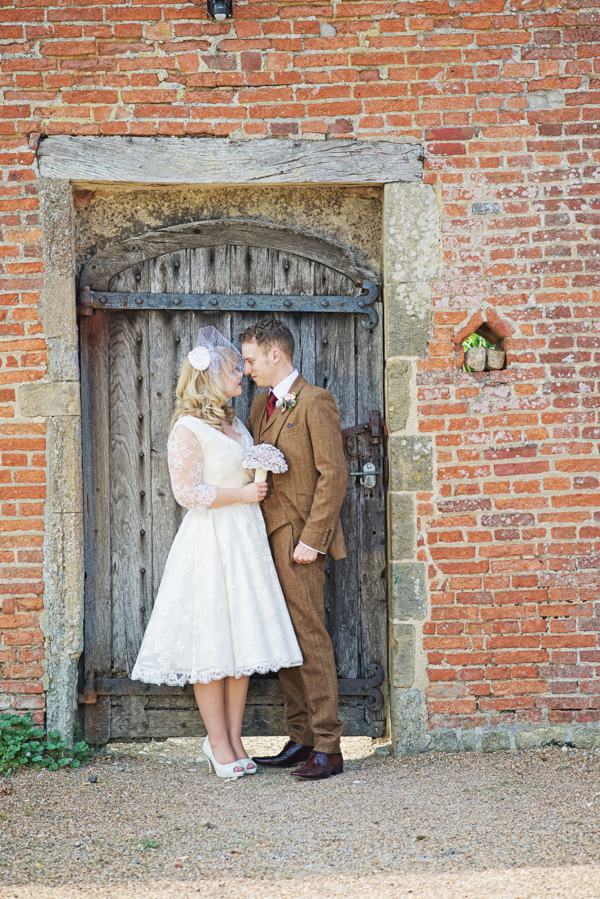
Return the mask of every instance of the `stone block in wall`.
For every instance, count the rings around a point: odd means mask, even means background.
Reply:
[[[79,383],[80,378],[79,367],[79,347],[77,343],[74,344],[69,332],[66,338],[58,337],[49,337],[46,341],[48,352],[48,363],[46,377],[48,381],[67,382],[71,381]],[[75,303],[74,297],[72,301],[73,307]]]
[[[54,513],[79,513],[83,511],[82,456],[80,420],[78,416],[56,416],[48,419],[47,442],[49,459],[47,505],[48,510]]]
[[[578,748],[583,749],[600,748],[600,728],[593,726],[575,728],[572,734],[572,743]]]
[[[476,751],[477,747],[477,736],[478,736],[476,728],[472,728],[468,729],[462,729],[462,746],[465,751]]]
[[[44,236],[43,248],[45,276],[55,274],[70,278],[74,277],[74,235],[72,187],[68,179],[38,178],[37,185]]]
[[[426,568],[425,563],[413,562],[392,562],[391,617],[399,620],[411,619],[424,619],[427,611],[426,576]]]
[[[409,415],[411,402],[410,389],[412,370],[412,363],[404,359],[392,359],[387,362],[386,369],[387,393],[387,424],[391,431],[403,430],[406,426],[407,420]]]
[[[430,490],[432,486],[433,473],[432,456],[433,451],[431,438],[424,436],[405,435],[407,436],[391,437],[390,442],[390,491],[415,491]]]
[[[430,734],[431,740],[429,744],[428,749],[432,751],[447,752],[454,752],[460,750],[458,736],[456,732],[452,730],[439,730]]]
[[[77,347],[77,328],[75,282],[73,275],[66,276],[60,273],[50,271],[44,274],[44,288],[40,308],[40,313],[46,337],[55,341],[56,349],[61,353],[63,346]],[[49,346],[49,355],[52,355],[53,347]]]
[[[31,418],[41,416],[45,417],[58,416],[80,416],[80,395],[79,384],[73,381],[61,382],[35,382],[22,384],[18,389],[18,400],[21,413],[24,417]]]
[[[518,749],[533,749],[552,744],[560,744],[564,742],[565,738],[564,727],[552,726],[554,727],[537,728],[527,731],[521,731],[516,734],[516,744]]]
[[[482,736],[482,751],[495,751],[510,750],[510,739],[508,734],[499,730],[486,732]]]
[[[414,499],[413,495],[390,493],[390,522],[391,544],[391,558],[397,560],[412,559],[416,545],[416,533]]]
[[[385,287],[386,321],[386,356],[400,356],[421,357],[426,355],[428,342],[432,332],[432,294],[430,284],[423,281],[416,281],[407,283],[388,280]]]
[[[43,230],[44,286],[40,307],[40,314],[46,339],[57,338],[57,347],[49,346],[49,367],[53,364],[53,355],[64,353],[68,354],[77,349],[77,331],[75,293],[73,204],[71,184],[65,180],[39,178],[37,183],[40,202],[40,219]]]
[[[421,183],[395,183],[384,186],[384,262],[387,281],[405,282],[428,281],[437,277],[441,258],[441,236],[438,198],[433,186]]]
[[[422,699],[420,691],[416,688],[408,689],[402,689],[394,687],[392,682],[392,687],[390,692],[391,720],[394,748],[396,755],[400,756],[405,754],[419,752],[426,748],[427,739],[423,734],[423,722],[421,717],[422,707]]]
[[[83,647],[83,606],[81,600],[83,585],[83,562],[80,552],[83,541],[83,514],[49,514],[45,518],[44,553],[44,611],[41,617],[41,625],[45,640],[47,719],[47,729],[59,731],[65,739],[71,741],[73,733],[73,711],[76,692],[78,659]]]
[[[391,683],[394,688],[404,688],[411,687],[414,681],[415,663],[415,627],[411,624],[393,622],[392,627],[392,660]]]

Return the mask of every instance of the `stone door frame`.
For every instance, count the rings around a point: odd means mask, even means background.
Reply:
[[[417,360],[426,354],[432,319],[432,286],[440,268],[441,246],[439,202],[434,188],[422,182],[422,149],[415,143],[354,141],[301,141],[279,140],[236,142],[225,139],[163,138],[99,138],[61,136],[48,138],[39,145],[37,167],[45,276],[39,313],[48,350],[48,368],[44,380],[19,385],[17,400],[19,417],[47,423],[47,493],[44,518],[44,610],[41,623],[45,638],[45,684],[48,728],[72,739],[77,703],[77,669],[83,646],[83,597],[84,561],[82,460],[73,191],[82,188],[150,187],[299,184],[308,186],[357,184],[383,187],[383,260],[386,415],[390,432],[388,452],[390,461],[388,547],[390,640],[390,706],[392,739],[397,753],[423,750],[428,743],[424,692],[427,681],[422,631],[428,608],[426,563],[417,561],[416,534],[416,493],[433,489],[433,446],[430,438],[418,433],[416,383]]]

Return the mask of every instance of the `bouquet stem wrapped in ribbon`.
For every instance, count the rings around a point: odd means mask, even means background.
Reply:
[[[287,471],[288,467],[283,454],[280,450],[270,444],[263,443],[255,446],[246,453],[242,461],[243,467],[255,470],[254,482],[264,482],[267,478],[267,472],[279,473],[283,473]]]

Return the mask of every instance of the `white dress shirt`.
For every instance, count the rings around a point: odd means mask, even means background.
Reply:
[[[278,401],[289,392],[294,382],[300,374],[295,368],[294,371],[287,376],[275,386],[271,388],[271,392],[275,394],[275,396]],[[321,554],[326,554],[321,551],[316,550],[301,541],[298,543]]]
[[[292,385],[299,375],[298,371],[295,369],[287,376],[270,390],[275,394],[277,400],[280,400],[285,394],[289,392]]]

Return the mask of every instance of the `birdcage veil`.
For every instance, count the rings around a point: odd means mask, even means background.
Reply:
[[[239,350],[213,326],[211,325],[199,329],[196,345],[188,354],[188,360],[193,367],[200,371],[206,371],[213,377],[236,371],[243,372],[244,368],[243,358]]]

